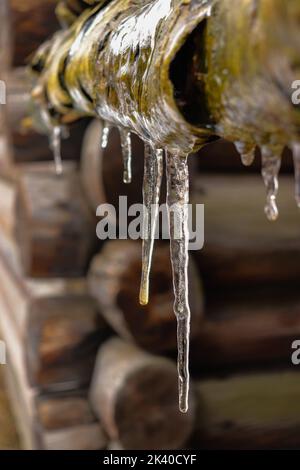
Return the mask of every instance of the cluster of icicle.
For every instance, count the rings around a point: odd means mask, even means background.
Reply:
[[[275,221],[278,219],[279,213],[276,200],[277,198],[279,186],[279,174],[281,166],[281,159],[283,151],[283,146],[266,145],[266,146],[261,147],[262,167],[262,175],[267,193],[267,201],[265,207],[265,213],[269,221]],[[295,197],[297,205],[300,209],[300,143],[294,143],[291,147],[294,161],[295,183]],[[241,142],[236,142],[235,145],[238,152],[240,153],[243,164],[249,166],[254,162],[255,154],[255,146],[248,146]]]
[[[169,211],[170,245],[174,292],[175,299],[174,310],[177,320],[179,401],[179,408],[181,412],[188,412],[189,380],[189,357],[190,311],[188,297],[188,248],[189,240],[188,223],[189,177],[187,162],[187,156],[165,152],[160,148],[145,144],[143,199],[145,209],[143,225],[144,229],[142,255],[142,272],[139,298],[141,305],[147,305],[149,298],[149,280],[159,208],[160,192],[163,173],[163,160],[165,154],[167,183],[167,204]],[[261,148],[262,158],[262,174],[267,193],[267,200],[265,211],[267,218],[271,221],[277,220],[278,212],[276,201],[278,190],[278,178],[281,162],[282,147],[266,147]],[[132,159],[131,132],[120,127],[120,137],[122,149],[124,169],[123,177],[124,183],[130,183],[132,179],[131,163]],[[62,173],[61,145],[62,129],[54,126],[50,140],[53,151],[57,175]],[[300,144],[296,144],[292,147],[294,158],[296,186],[296,199],[298,207],[300,207]],[[255,156],[255,147],[236,142],[235,144],[244,165],[248,166],[253,163]],[[111,127],[108,123],[103,127],[101,146],[103,150],[107,147]]]

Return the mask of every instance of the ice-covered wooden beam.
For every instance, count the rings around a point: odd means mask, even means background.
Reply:
[[[242,151],[247,154],[255,144],[281,146],[299,140],[300,111],[291,104],[292,84],[299,76],[299,20],[300,6],[298,0],[263,0],[259,2],[246,0],[189,0],[156,0],[144,2],[114,0],[86,10],[70,28],[58,34],[38,52],[32,66],[39,74],[39,83],[34,95],[50,111],[53,121],[66,122],[82,115],[95,115],[116,125],[131,129],[144,139],[169,150],[190,153],[217,135],[239,143]]]

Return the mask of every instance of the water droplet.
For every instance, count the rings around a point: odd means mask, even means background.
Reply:
[[[102,131],[101,142],[101,147],[102,149],[106,149],[108,144],[109,137],[111,129],[111,125],[106,122],[105,121],[104,126]]]
[[[255,157],[255,146],[246,143],[241,141],[237,141],[236,143],[235,141],[235,146],[241,157],[242,163],[246,166],[250,166],[253,164]]]
[[[188,219],[189,185],[189,176],[187,163],[187,159],[179,155],[172,155],[166,152],[167,194],[167,203],[169,214],[170,236],[171,259],[173,274],[173,282],[175,298],[174,307],[174,312],[177,318],[178,356],[179,392],[179,407],[181,412],[187,412],[188,408],[189,382],[189,346],[190,324],[190,311],[188,297],[188,246],[189,242]]]
[[[144,235],[143,236],[142,263],[142,274],[139,301],[141,305],[147,305],[149,300],[149,279],[151,268],[152,257],[159,210],[159,204],[161,185],[163,170],[163,149],[155,149],[148,144],[145,144],[144,169],[143,194],[144,213],[143,228]]]
[[[294,164],[295,180],[295,197],[298,208],[300,208],[300,143],[294,143],[292,147]]]
[[[124,171],[123,176],[123,180],[125,184],[130,184],[132,180],[132,167],[131,169],[132,161],[132,154],[131,133],[127,129],[119,128],[121,143],[123,159]]]
[[[55,169],[57,175],[61,175],[63,173],[63,169],[61,153],[61,140],[62,128],[59,126],[54,126],[50,137],[50,146],[53,152],[54,157]]]
[[[265,213],[269,221],[273,221],[277,220],[279,214],[276,202],[278,191],[278,177],[281,165],[281,161],[282,147],[277,147],[265,146],[261,148],[262,158],[262,174],[263,178],[267,191],[267,202],[265,208]]]

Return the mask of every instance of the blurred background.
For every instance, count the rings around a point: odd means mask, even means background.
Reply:
[[[42,41],[58,28],[54,13],[55,0],[2,0],[0,8],[0,78],[7,84],[7,103],[0,107],[0,319],[1,336],[6,348],[6,365],[0,365],[0,449],[261,449],[300,448],[300,375],[297,366],[292,363],[292,343],[300,337],[300,218],[294,199],[293,167],[291,153],[286,150],[283,160],[279,199],[280,219],[272,225],[264,215],[265,191],[260,174],[260,152],[251,168],[244,168],[233,145],[221,140],[206,147],[190,158],[191,202],[205,205],[205,247],[200,251],[191,252],[190,275],[190,298],[192,314],[191,349],[191,404],[189,413],[184,415],[178,412],[176,357],[176,323],[173,311],[173,294],[168,242],[156,243],[151,284],[151,297],[148,307],[141,307],[138,302],[141,261],[141,242],[125,240],[100,241],[96,239],[96,207],[103,202],[118,205],[119,195],[128,195],[129,204],[142,201],[143,144],[137,137],[133,139],[133,183],[129,186],[122,184],[122,161],[118,131],[112,130],[107,149],[100,149],[102,124],[86,120],[73,125],[69,139],[63,142],[64,174],[57,178],[47,138],[22,128],[22,122],[27,114],[31,84],[24,68],[31,54]]]

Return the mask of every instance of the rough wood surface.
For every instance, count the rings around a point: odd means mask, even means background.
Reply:
[[[124,449],[174,449],[181,448],[185,443],[192,429],[193,423],[193,398],[191,393],[191,404],[189,413],[185,414],[180,413],[178,409],[177,384],[177,373],[175,364],[167,359],[146,354],[132,345],[128,344],[117,338],[114,338],[101,347],[99,351],[91,387],[91,402],[94,410],[103,425],[111,440],[119,442]]]
[[[17,238],[20,251],[22,264],[25,275],[33,277],[58,277],[79,276],[84,274],[95,245],[96,236],[95,231],[95,219],[85,199],[78,175],[73,168],[66,165],[63,175],[59,176],[55,174],[53,164],[40,164],[22,173],[18,184],[17,205]]]
[[[196,384],[198,400],[196,427],[193,444],[197,449],[269,449],[297,449],[300,444],[299,434],[300,428],[300,408],[298,399],[300,391],[300,374],[295,371],[279,371],[277,372],[264,372],[260,374],[252,373],[248,375],[231,376],[221,379],[203,380]]]
[[[176,349],[176,333],[177,325],[173,310],[172,274],[170,263],[169,244],[156,244],[154,254],[151,278],[150,303],[146,306],[140,306],[139,301],[139,286],[141,274],[141,243],[128,240],[108,241],[100,254],[93,259],[89,273],[88,281],[91,292],[98,304],[99,308],[106,320],[119,335],[125,339],[133,341],[145,349],[155,352],[161,352]],[[193,263],[190,262],[190,278],[191,282],[190,297],[191,308],[193,312],[191,334],[196,337],[201,327],[204,303],[201,281]]]

